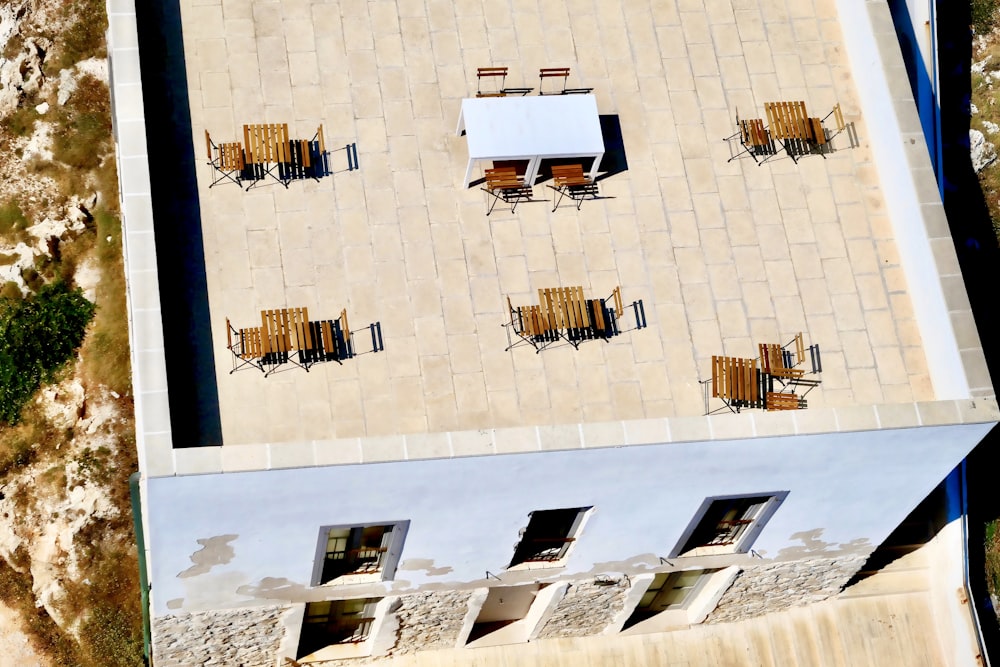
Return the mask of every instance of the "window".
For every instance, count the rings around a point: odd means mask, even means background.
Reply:
[[[703,575],[712,573],[717,570],[699,570],[684,571],[658,574],[653,581],[642,598],[636,609],[647,614],[651,614],[670,609],[682,609],[688,606],[696,593],[708,578]]]
[[[734,553],[746,553],[766,522],[784,499],[788,491],[753,496],[726,496],[709,498],[704,501],[695,518],[685,531],[678,547],[671,552],[669,557]]]
[[[317,551],[317,562],[314,570],[313,585],[363,583],[393,578],[409,521],[385,524],[344,526],[325,526],[320,529],[319,544]]]
[[[559,566],[579,533],[584,519],[590,507],[535,511],[530,513],[529,523],[523,532],[509,567],[513,567],[522,564],[535,564],[539,566]]]
[[[717,569],[696,569],[682,571],[662,573],[655,575],[633,612],[623,626],[623,632],[635,627],[638,632],[660,632],[672,627],[679,627],[699,622],[699,606],[706,615],[708,610],[703,592],[715,590],[721,591],[720,586],[727,586],[731,579],[716,577],[723,570]]]
[[[314,602],[306,604],[298,651],[299,658],[309,655],[325,647],[335,644],[354,644],[364,642],[369,636],[375,617],[375,607],[382,598],[362,598],[356,599]]]

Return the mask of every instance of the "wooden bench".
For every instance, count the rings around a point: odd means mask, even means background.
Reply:
[[[548,186],[554,190],[553,199],[554,206],[552,210],[555,211],[565,195],[578,202],[578,211],[586,197],[596,198],[600,195],[597,184],[585,175],[581,164],[573,164],[571,165],[554,165],[552,168],[553,184]]]
[[[508,67],[481,67],[477,69],[477,97],[500,96],[504,95],[504,87],[505,81],[508,71]],[[492,91],[482,91],[482,83],[484,78],[495,81],[498,77],[501,83]]]
[[[725,405],[731,410],[738,413],[743,407],[758,408],[763,407],[760,392],[760,377],[757,367],[757,360],[723,356],[712,356],[711,396],[722,400]]]
[[[273,124],[247,124],[243,126],[244,134],[244,145],[246,153],[246,162],[254,174],[254,182],[246,189],[249,189],[268,176],[272,177],[287,188],[286,168],[291,162],[291,151],[287,124],[271,123]]]
[[[512,205],[511,212],[515,211],[517,203],[523,200],[530,200],[532,196],[532,190],[517,173],[515,167],[496,167],[485,169],[486,187],[482,189],[494,199],[487,202],[487,215],[491,214],[497,202],[501,200]]]
[[[246,166],[243,147],[239,142],[227,142],[216,145],[212,140],[209,133],[206,129],[205,132],[206,149],[209,164],[213,170],[213,179],[209,186],[210,188],[224,180],[228,180],[242,187],[240,182],[243,177]]]
[[[795,410],[807,408],[806,400],[793,393],[766,392],[764,410]]]

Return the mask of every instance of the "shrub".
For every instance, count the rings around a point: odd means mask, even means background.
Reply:
[[[50,69],[56,72],[74,65],[91,57],[105,57],[106,51],[104,37],[108,24],[103,0],[63,0],[63,14],[68,19],[66,27],[53,36],[56,43],[55,53]]]
[[[52,149],[54,158],[72,168],[86,170],[96,169],[101,165],[104,155],[110,151],[110,142],[112,130],[110,118],[110,101],[108,89],[99,81],[88,74],[80,78],[77,89],[60,115],[60,126],[64,129],[54,136]]]
[[[86,327],[94,315],[95,306],[87,300],[79,289],[71,289],[65,282],[59,281],[42,287],[37,294],[16,303],[4,303],[0,317],[0,422],[17,423],[23,406],[34,394],[42,384],[53,381],[61,368],[74,354],[82,342]]]
[[[984,35],[992,31],[996,24],[997,18],[997,8],[998,0],[971,0],[971,24],[976,34]]]
[[[20,137],[26,137],[32,134],[36,122],[40,117],[36,110],[30,106],[25,107],[20,107],[3,120],[3,126],[9,134]]]
[[[17,201],[12,201],[0,206],[0,236],[12,234],[24,230],[29,226],[28,221],[19,205]]]

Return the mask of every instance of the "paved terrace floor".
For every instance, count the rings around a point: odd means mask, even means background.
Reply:
[[[591,0],[399,0],[395,2],[280,0],[181,0],[194,146],[200,158],[207,128],[217,142],[236,140],[244,123],[288,122],[292,137],[310,137],[322,122],[335,176],[283,186],[265,183],[246,193],[231,183],[209,188],[210,167],[197,165],[224,444],[391,435],[523,425],[700,415],[711,354],[755,357],[757,342],[789,340],[798,330],[823,349],[823,384],[808,396],[812,407],[933,399],[918,331],[867,141],[871,131],[857,102],[833,4],[828,0],[630,0],[622,3]],[[476,67],[508,65],[508,86],[536,86],[539,67],[570,66],[569,86],[593,87],[600,113],[619,119],[628,169],[599,181],[604,199],[552,210],[543,201],[485,214],[485,193],[462,185],[468,153],[465,138],[454,135],[461,99],[476,94]],[[265,377],[250,368],[228,376],[225,317],[242,327],[260,323],[260,309],[305,306],[313,319],[334,318],[346,307],[354,327],[381,321],[386,352]],[[534,353],[529,347],[505,352],[505,300],[535,304],[539,287],[582,285],[588,296],[602,296],[620,284],[626,301],[643,299],[650,327],[614,339]],[[862,142],[852,149],[845,133],[834,138],[832,154],[793,161],[782,154],[759,168],[749,156],[727,163],[735,116],[763,115],[764,101],[804,100],[813,115],[824,115],[839,101]],[[342,145],[356,142],[361,170],[348,172]],[[537,198],[552,193],[538,184]]]

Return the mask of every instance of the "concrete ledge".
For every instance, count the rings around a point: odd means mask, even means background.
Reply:
[[[151,477],[369,463],[509,454],[515,453],[653,445],[673,443],[744,440],[771,437],[824,434],[966,424],[988,424],[1000,421],[1000,408],[994,398],[871,405],[770,412],[752,410],[711,416],[514,428],[367,438],[356,438],[169,450],[163,433],[147,442],[158,455],[148,460],[146,474]],[[643,436],[631,440],[632,433]]]

